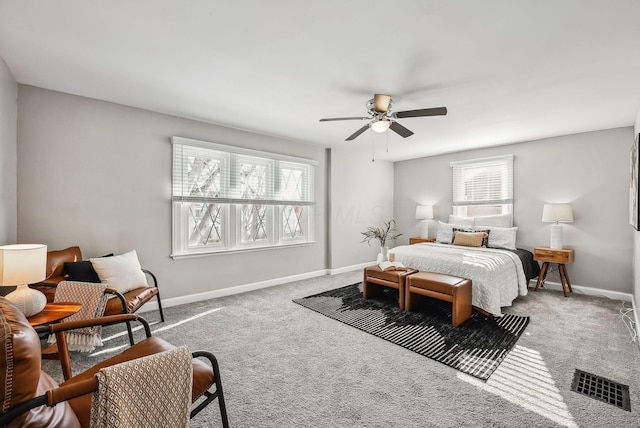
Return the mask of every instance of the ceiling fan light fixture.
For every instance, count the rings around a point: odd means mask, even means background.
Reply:
[[[388,111],[391,104],[391,98],[389,95],[379,94],[374,94],[373,104],[376,111],[385,113]]]
[[[370,128],[375,132],[380,133],[387,131],[391,124],[391,121],[390,121],[386,119],[380,119],[375,121],[370,124]]]

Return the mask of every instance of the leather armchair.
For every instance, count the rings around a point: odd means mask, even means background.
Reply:
[[[2,395],[2,405],[0,417],[0,427],[89,427],[92,394],[97,388],[96,372],[101,368],[175,348],[164,340],[151,336],[150,328],[144,319],[135,314],[118,315],[73,322],[54,324],[32,328],[22,313],[9,301],[0,296],[0,338],[4,345],[0,351],[0,391]],[[41,370],[39,333],[52,333],[96,325],[109,325],[128,321],[142,322],[147,337],[120,354],[106,360],[58,385],[48,374]],[[192,418],[212,401],[218,399],[223,427],[229,427],[217,360],[211,353],[204,351],[193,352]],[[197,359],[200,357],[208,358],[209,364]]]
[[[82,260],[82,256],[81,249],[77,246],[59,250],[48,251],[47,255],[46,278],[40,283],[31,285],[31,287],[37,289],[45,294],[48,303],[52,303],[54,301],[55,287],[61,281],[65,280],[64,267],[64,262],[77,262]]]
[[[111,298],[107,303],[104,313],[105,316],[130,313],[134,313],[138,310],[146,303],[156,298],[159,310],[161,322],[165,321],[162,307],[157,278],[151,271],[143,269],[149,283],[125,293],[121,293],[113,289],[107,289],[107,292],[116,296],[118,298]],[[48,303],[52,303],[58,283],[69,278],[64,269],[65,262],[78,262],[83,260],[81,250],[79,246],[75,246],[60,250],[47,251],[46,279],[39,283],[29,285],[33,288],[37,289],[45,294]],[[129,323],[126,323],[130,342],[133,346],[134,341],[132,331]]]

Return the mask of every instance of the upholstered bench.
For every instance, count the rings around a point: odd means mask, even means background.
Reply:
[[[410,275],[406,280],[405,303],[405,311],[411,311],[411,294],[417,294],[453,303],[452,304],[452,326],[457,327],[470,317],[472,312],[472,281],[469,279],[461,278],[443,274],[427,272],[420,272]]]
[[[366,299],[372,296],[373,292],[373,288],[372,285],[378,285],[398,289],[399,291],[399,305],[400,309],[404,309],[405,295],[405,283],[408,276],[418,272],[416,269],[385,271],[380,269],[378,265],[375,265],[364,268],[363,291],[363,298]]]

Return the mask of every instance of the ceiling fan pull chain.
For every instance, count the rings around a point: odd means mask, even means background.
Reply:
[[[376,139],[371,139],[372,154],[372,158],[371,162],[375,162],[374,147],[374,140]]]

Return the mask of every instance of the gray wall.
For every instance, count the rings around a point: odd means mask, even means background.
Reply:
[[[366,230],[368,226],[382,226],[384,222],[393,219],[393,163],[377,160],[373,163],[370,150],[362,151],[360,144],[359,149],[352,148],[331,150],[330,198],[331,210],[330,240],[331,244],[330,267],[336,269],[370,262],[374,260],[379,252],[379,246],[376,242],[369,245],[362,243],[361,232]]]
[[[79,244],[86,258],[112,252],[118,253],[136,249],[143,266],[157,274],[162,283],[163,297],[169,298],[321,271],[326,268],[326,221],[325,217],[326,165],[325,148],[174,117],[106,102],[20,85],[18,103],[18,236],[21,242],[33,241],[45,243],[53,250]],[[176,260],[170,259],[171,245],[171,149],[170,138],[174,135],[313,159],[319,162],[316,168],[316,196],[318,203],[314,225],[315,244],[297,247],[214,255]]]
[[[564,245],[575,249],[575,262],[567,267],[572,284],[627,293],[632,293],[632,253],[634,233],[628,221],[628,183],[629,151],[633,138],[633,129],[629,127],[559,137],[486,149],[469,151],[395,163],[394,212],[401,228],[417,237],[419,230],[414,215],[416,204],[436,204],[436,218],[446,222],[450,213],[452,194],[449,162],[514,153],[514,225],[519,227],[517,246],[532,250],[535,246],[549,246],[549,224],[541,222],[543,204],[551,202],[569,202],[573,204],[575,222],[564,226]],[[558,281],[557,277],[549,276],[550,281]]]
[[[0,183],[0,245],[15,243],[17,238],[17,137],[17,104],[18,84],[4,62],[0,57]]]

